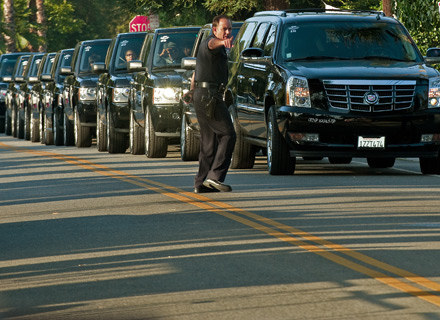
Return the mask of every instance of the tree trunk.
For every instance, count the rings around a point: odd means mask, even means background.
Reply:
[[[383,12],[384,12],[386,16],[392,16],[393,14],[392,6],[393,2],[393,0],[382,0]]]
[[[6,47],[6,52],[10,53],[16,51],[15,38],[15,17],[14,13],[13,0],[4,0],[4,7],[3,5],[4,13],[5,24],[4,28],[5,32],[3,36],[5,41]]]
[[[39,36],[40,40],[40,44],[38,50],[40,52],[45,52],[47,48],[46,29],[46,20],[44,8],[44,0],[36,0],[36,21],[39,26],[38,28],[37,35]]]
[[[265,10],[281,10],[288,9],[290,5],[289,0],[264,0],[264,6]]]
[[[28,7],[30,11],[29,20],[29,33],[32,34],[37,34],[37,29],[35,28],[36,22],[36,4],[35,0],[28,0]],[[31,52],[32,52],[36,51],[33,45],[29,40],[27,43],[27,50]]]

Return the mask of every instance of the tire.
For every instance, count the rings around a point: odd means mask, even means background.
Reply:
[[[45,113],[43,108],[41,108],[39,114],[39,128],[40,142],[41,144],[45,144],[45,132],[44,127],[45,117]]]
[[[24,110],[24,139],[26,140],[30,140],[30,125],[31,117],[30,110],[28,110],[28,107],[25,107]]]
[[[419,160],[421,172],[424,174],[440,174],[440,156],[439,156],[435,158],[422,158],[422,156]]]
[[[32,116],[31,115],[30,124],[30,141],[33,142],[39,142],[40,140],[39,119]]]
[[[63,138],[62,125],[61,120],[62,122],[60,111],[58,108],[54,108],[53,118],[53,133],[54,143],[56,146],[60,146],[64,144]]]
[[[130,118],[129,139],[129,145],[130,153],[134,155],[136,155],[145,154],[144,129],[135,121],[133,113],[130,110]]]
[[[181,124],[180,147],[181,157],[182,161],[193,161],[198,160],[198,156],[200,151],[200,142],[194,131],[188,125],[186,120],[186,116],[183,112]]]
[[[83,126],[80,121],[80,117],[77,108],[75,108],[74,117],[74,136],[75,146],[79,148],[90,147],[92,141],[90,131],[90,127]]]
[[[13,107],[11,113],[11,134],[13,137],[17,137],[17,113],[15,109],[15,107]]]
[[[25,130],[24,126],[25,122],[20,116],[18,111],[17,114],[17,128],[16,132],[17,134],[17,138],[22,139],[24,139],[25,134]]]
[[[151,118],[150,110],[147,108],[145,115],[145,153],[148,158],[162,158],[166,157],[168,144],[167,143],[167,139],[163,137],[156,136]]]
[[[107,130],[107,142],[108,152],[113,154],[114,153],[125,153],[126,149],[126,141],[124,133],[118,132],[117,131],[115,127],[112,115],[109,111],[107,114],[107,126],[106,124]]]
[[[294,173],[296,164],[296,157],[290,157],[289,150],[286,142],[281,135],[278,129],[276,118],[276,114],[275,107],[271,107],[268,114],[267,133],[267,156],[268,170],[271,175],[289,175]]]
[[[0,133],[5,133],[5,128],[6,116],[7,110],[5,110],[4,118],[2,119],[0,119]]]
[[[102,152],[107,151],[107,140],[106,131],[107,131],[105,123],[101,120],[101,112],[100,114],[99,109],[98,107],[97,116],[97,125],[96,129],[97,143],[97,147],[98,151]]]
[[[329,163],[334,164],[350,164],[352,160],[352,157],[328,157]]]
[[[53,127],[53,122],[52,118],[47,116],[47,113],[45,113],[44,124],[44,128],[45,144],[48,145],[52,145],[54,144]]]
[[[395,162],[395,158],[394,157],[390,157],[388,158],[367,158],[367,162],[370,168],[389,168],[393,167]]]
[[[72,123],[69,119],[67,115],[64,112],[63,115],[63,129],[64,145],[67,146],[73,146],[74,144],[74,131]]]
[[[11,125],[12,125],[11,116],[9,114],[8,110],[6,110],[5,115],[5,134],[9,136],[13,133],[12,132]]]
[[[255,161],[256,150],[253,146],[244,140],[243,132],[238,122],[237,115],[235,109],[231,106],[229,109],[235,132],[236,132],[236,142],[233,153],[230,167],[233,169],[248,169],[253,168]]]

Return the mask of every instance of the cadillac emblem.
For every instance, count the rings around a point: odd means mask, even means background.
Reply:
[[[370,91],[370,92],[365,93],[364,98],[364,103],[369,105],[373,105],[378,103],[379,99],[379,97],[377,93],[375,92]]]

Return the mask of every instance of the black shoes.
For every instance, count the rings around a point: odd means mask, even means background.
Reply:
[[[219,190],[210,188],[203,185],[202,185],[198,187],[195,187],[194,189],[194,193],[206,193],[219,192]]]
[[[212,179],[207,179],[203,182],[203,186],[207,187],[208,188],[213,189],[217,191],[224,192],[228,192],[232,191],[232,190],[231,186],[225,184],[216,180]]]

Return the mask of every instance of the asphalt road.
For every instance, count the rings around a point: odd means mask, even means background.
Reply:
[[[177,147],[171,147],[167,159],[153,159],[128,154],[116,155],[98,152],[94,146],[85,148],[47,146],[0,135],[0,319],[348,319],[440,319],[440,176],[420,174],[418,160],[398,159],[394,168],[385,170],[369,169],[364,160],[356,159],[349,165],[331,165],[326,161],[298,161],[295,176],[271,176],[266,173],[265,159],[259,158],[253,170],[231,170],[226,181],[233,186],[234,192],[198,195],[192,193],[193,178],[197,169],[197,162],[181,162]]]

